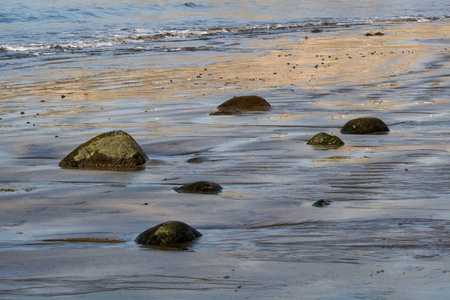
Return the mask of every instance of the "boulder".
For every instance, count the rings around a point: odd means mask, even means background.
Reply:
[[[371,117],[362,117],[364,118],[359,118],[348,121],[342,128],[340,132],[343,134],[367,134],[382,133],[389,132],[388,126],[381,120],[377,118]]]
[[[95,137],[79,146],[64,158],[59,164],[60,167],[67,168],[84,168],[91,169],[114,170],[127,170],[138,169],[143,166],[148,158],[136,141],[130,135],[123,131],[119,130],[101,134]]]
[[[343,145],[345,144],[339,137],[330,135],[322,132],[322,133],[317,134],[308,141],[307,144],[311,145],[328,146],[338,147]]]
[[[264,99],[258,96],[241,96],[237,97],[234,97],[223,103],[217,107],[220,111],[225,112],[234,112],[232,113],[243,111],[268,111],[271,109],[271,105]]]
[[[210,181],[200,181],[192,183],[191,183],[173,189],[179,193],[187,193],[206,194],[217,194],[221,192],[222,191],[222,187],[218,184]]]
[[[188,225],[182,222],[176,221],[169,221],[164,223],[163,223],[149,229],[140,234],[135,240],[136,243],[144,245],[171,245],[175,244],[188,242],[193,241],[202,236],[202,234],[195,229]]]

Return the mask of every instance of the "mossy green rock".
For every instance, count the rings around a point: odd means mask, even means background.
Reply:
[[[163,223],[149,229],[140,234],[135,240],[136,243],[144,245],[170,245],[188,242],[193,241],[202,236],[202,234],[195,229],[188,225],[182,222],[176,221],[170,221]]]
[[[327,146],[331,146],[336,147],[341,146],[345,144],[339,137],[330,135],[322,132],[322,133],[317,134],[308,141],[307,144],[312,145]]]
[[[114,170],[129,170],[138,169],[143,166],[148,158],[136,141],[130,135],[123,131],[120,130],[104,133],[82,144],[64,158],[59,164],[60,167],[67,168],[84,168],[91,169]]]
[[[234,112],[234,113],[242,111],[268,111],[271,109],[271,105],[264,99],[261,97],[252,95],[250,96],[244,96],[234,97],[223,103],[217,107],[220,111],[225,112]]]
[[[371,117],[362,117],[364,118],[359,118],[348,121],[342,128],[340,132],[343,134],[370,134],[390,132],[388,126],[381,120],[377,118]]]
[[[222,187],[218,184],[214,182],[208,181],[200,181],[192,183],[191,183],[173,189],[179,193],[187,193],[206,194],[217,194],[221,192],[222,191]]]

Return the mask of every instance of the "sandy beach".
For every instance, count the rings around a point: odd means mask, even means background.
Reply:
[[[135,62],[140,67],[128,70],[69,71],[37,73],[0,82],[0,155],[3,162],[0,167],[0,299],[13,299],[57,297],[79,299],[122,299],[126,297],[168,299],[446,299],[450,291],[450,235],[449,185],[450,175],[449,19],[430,22],[414,22],[364,27],[360,31],[336,28],[291,39],[270,39],[271,49],[256,53],[237,53],[215,57],[194,53],[178,59],[190,61],[190,67],[162,68],[157,59]],[[101,133],[121,129],[132,135],[150,159],[143,171],[121,172],[61,169],[57,164],[74,148]],[[168,220],[184,221],[204,234],[199,240],[180,249],[163,249],[138,246],[133,240],[142,231]],[[209,116],[223,102],[238,95],[259,95],[273,105],[270,112],[248,113],[238,116]],[[371,115],[384,120],[391,130],[387,135],[342,135],[338,131],[349,119]],[[177,194],[172,188],[199,180],[209,180],[220,183],[224,189],[220,195]],[[337,135],[346,143],[338,149],[320,150],[305,143],[319,131]],[[125,240],[119,244],[50,242],[44,240],[64,238],[108,238]],[[331,205],[323,208],[311,207],[319,199],[331,200]],[[80,59],[79,64],[92,64],[97,57]],[[201,164],[187,163],[188,158],[203,157]]]

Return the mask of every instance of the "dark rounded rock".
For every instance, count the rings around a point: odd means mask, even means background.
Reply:
[[[319,200],[315,202],[314,202],[312,206],[315,207],[323,207],[327,206],[331,204],[331,202],[326,200],[320,199],[322,200]]]
[[[207,159],[204,157],[195,157],[190,159],[189,159],[185,162],[190,163],[194,163],[196,164],[205,162]]]
[[[222,191],[222,187],[218,184],[210,181],[200,181],[192,183],[191,183],[173,189],[179,193],[187,193],[206,194],[217,194],[221,192]]]
[[[101,134],[86,142],[79,146],[64,158],[59,164],[60,167],[67,168],[82,168],[108,170],[129,170],[138,169],[145,164],[148,158],[136,141],[130,135],[123,131],[119,130]]]
[[[388,126],[381,120],[377,118],[371,117],[362,117],[364,118],[359,118],[348,121],[342,128],[340,132],[343,134],[371,134],[378,133],[389,132]]]
[[[221,111],[229,112],[230,111],[268,111],[271,109],[271,105],[264,99],[258,96],[252,96],[244,96],[234,97],[223,103],[217,107]]]
[[[322,132],[322,133],[317,134],[308,141],[307,144],[311,145],[330,146],[341,146],[345,144],[339,137],[330,135]]]
[[[168,221],[151,228],[145,231],[139,235],[135,240],[136,243],[144,245],[170,245],[188,242],[193,241],[202,236],[202,234],[195,229],[188,225],[182,222],[176,221]]]

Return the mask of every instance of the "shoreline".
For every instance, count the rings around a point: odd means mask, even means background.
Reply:
[[[141,96],[148,92],[158,93],[166,98],[168,92],[181,91],[193,97],[202,96],[203,91],[214,94],[230,90],[261,90],[277,88],[296,88],[319,89],[324,86],[342,83],[370,88],[376,82],[395,81],[395,77],[408,71],[423,70],[422,62],[427,60],[427,54],[449,53],[445,40],[449,38],[447,33],[450,26],[446,20],[427,23],[392,24],[381,29],[366,27],[362,29],[334,32],[323,32],[318,35],[311,33],[295,42],[275,39],[273,43],[280,46],[284,43],[283,50],[263,50],[261,55],[251,58],[235,59],[230,62],[219,62],[209,61],[203,66],[183,68],[136,70],[113,72],[91,72],[86,76],[81,72],[67,81],[61,80],[46,82],[37,85],[37,90],[27,92],[24,96],[48,97],[50,93],[57,97],[64,95],[74,96],[75,100],[94,101],[94,97],[100,93],[107,94],[104,98],[112,100],[116,98]],[[365,36],[365,33],[382,32],[383,36]],[[6,98],[13,96],[4,90],[1,96]],[[82,97],[86,92],[92,97]],[[388,83],[384,87],[395,86]],[[121,91],[117,96],[112,93]],[[387,65],[383,69],[379,65]]]
[[[445,298],[449,291],[450,260],[446,252],[449,245],[448,175],[450,150],[448,133],[448,67],[450,22],[446,21],[400,24],[371,28],[370,32],[383,32],[384,36],[363,36],[368,30],[312,34],[293,43],[286,41],[285,50],[267,51],[261,56],[211,64],[207,61],[195,68],[137,70],[80,75],[67,81],[43,81],[32,86],[12,83],[0,91],[3,104],[1,111],[0,154],[4,162],[0,168],[0,234],[3,238],[0,244],[0,295],[16,298],[56,296],[95,298],[145,297],[150,290],[156,297],[219,298],[272,297],[289,299],[300,293],[309,299],[358,297],[409,298]],[[133,136],[150,158],[145,170],[138,172],[112,172],[59,169],[58,162],[78,145],[99,134],[114,129],[123,129]],[[204,235],[186,251],[163,251],[134,244],[135,235],[168,219],[183,221],[198,229]],[[387,135],[365,136],[340,135],[347,144],[339,149],[320,151],[306,145],[308,138],[321,131],[338,135],[340,127],[350,118],[374,115],[386,120],[392,131]],[[235,95],[258,94],[272,103],[272,111],[238,116],[209,116],[216,106]],[[171,189],[176,185],[206,179],[220,183],[225,189],[220,195],[179,195]],[[122,245],[48,243],[44,240],[78,238],[124,239]],[[332,205],[323,209],[311,207],[316,199],[331,199]],[[205,157],[202,164],[188,164],[187,159]]]

